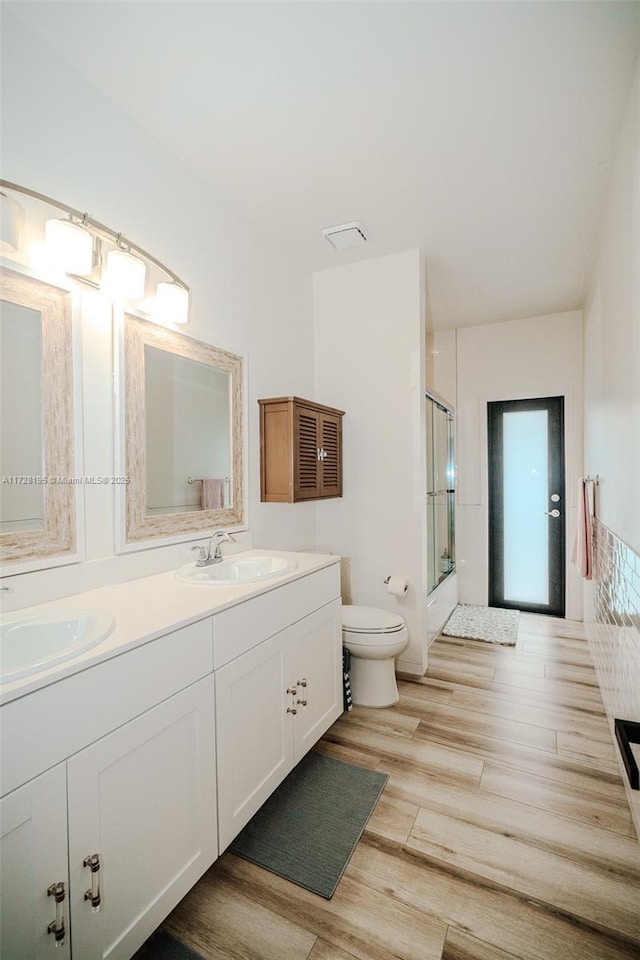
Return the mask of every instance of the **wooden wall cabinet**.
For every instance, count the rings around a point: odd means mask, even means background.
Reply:
[[[342,411],[295,397],[260,399],[261,496],[261,502],[293,502],[342,496]]]

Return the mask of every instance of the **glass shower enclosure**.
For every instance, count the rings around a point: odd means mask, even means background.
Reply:
[[[427,571],[427,593],[429,594],[455,570],[455,464],[454,441],[454,412],[445,403],[430,392],[426,392],[426,443]]]

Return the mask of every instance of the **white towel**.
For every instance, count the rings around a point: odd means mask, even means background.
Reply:
[[[215,510],[224,508],[224,502],[225,484],[223,479],[215,478],[207,478],[201,480],[202,488],[201,496],[202,508],[205,510]]]
[[[576,531],[571,558],[572,563],[574,563],[582,577],[587,580],[592,580],[593,567],[592,520],[589,499],[588,484],[582,478],[579,482],[578,493]]]

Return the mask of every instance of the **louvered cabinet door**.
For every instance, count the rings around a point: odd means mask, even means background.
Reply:
[[[294,502],[342,496],[342,411],[296,397],[260,399],[261,502]]]
[[[320,442],[320,497],[342,497],[342,462],[341,451],[342,447],[341,428],[341,417],[323,415],[321,419]]]
[[[294,497],[296,501],[308,499],[317,499],[320,495],[320,436],[321,418],[318,414],[306,408],[295,407],[294,417]]]

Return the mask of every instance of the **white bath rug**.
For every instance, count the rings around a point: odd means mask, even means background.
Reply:
[[[459,604],[455,609],[441,632],[444,635],[467,639],[471,639],[497,643],[504,645],[516,645],[520,611],[511,609],[493,608],[478,605],[464,604]]]

